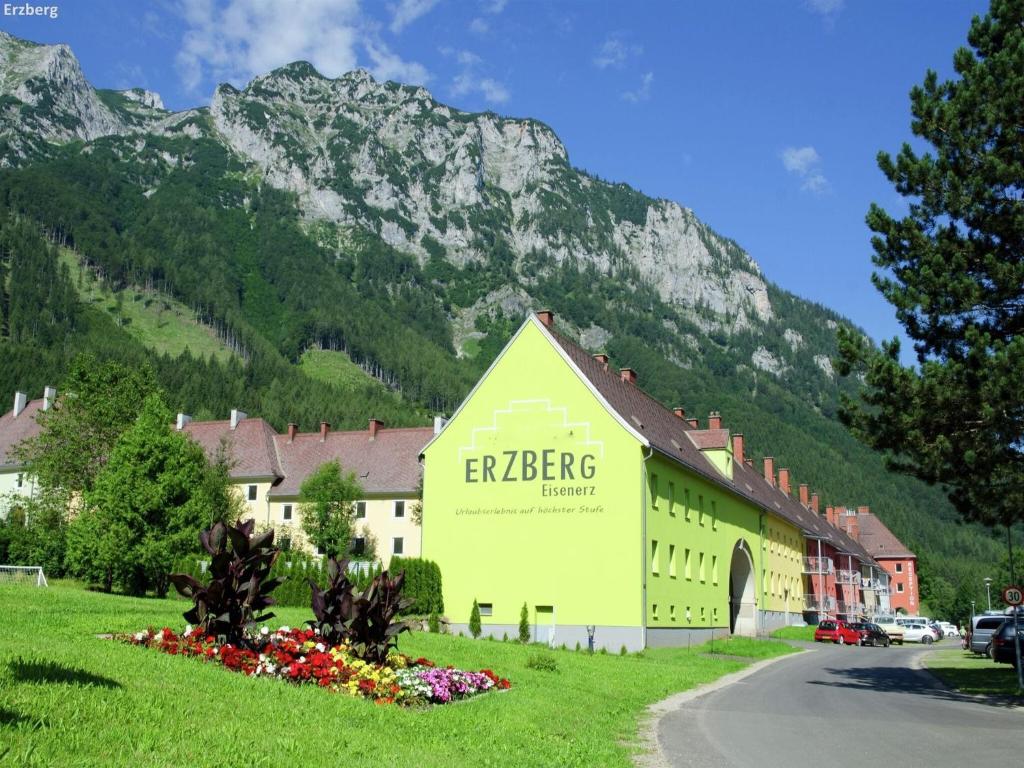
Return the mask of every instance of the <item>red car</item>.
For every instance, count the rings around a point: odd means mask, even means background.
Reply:
[[[827,620],[819,623],[814,636],[815,642],[831,642],[842,645],[847,644],[857,645],[860,640],[860,636],[858,632],[850,627],[843,621]]]

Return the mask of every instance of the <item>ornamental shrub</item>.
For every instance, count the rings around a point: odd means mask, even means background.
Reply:
[[[440,614],[444,612],[441,571],[436,562],[417,558],[392,557],[389,569],[392,573],[405,572],[405,594],[411,601],[409,613],[413,615],[424,615],[435,609]]]
[[[541,671],[554,672],[558,672],[558,665],[556,659],[548,654],[539,653],[531,655],[527,660],[525,665],[529,668]]]
[[[469,620],[469,631],[473,638],[478,638],[482,633],[480,612],[477,600],[474,599]]]
[[[440,633],[440,623],[438,614],[436,608],[430,612],[428,623],[428,631],[435,634]]]
[[[524,602],[521,611],[519,626],[519,634],[518,638],[521,643],[528,643],[531,636],[527,604]]]

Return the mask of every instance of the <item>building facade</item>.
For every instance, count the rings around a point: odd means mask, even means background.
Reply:
[[[375,556],[387,567],[392,556],[419,557],[422,548],[419,516],[421,473],[419,454],[434,432],[431,427],[388,429],[377,419],[371,419],[367,431],[332,431],[325,421],[318,432],[302,433],[293,424],[281,435],[262,419],[249,417],[242,411],[233,411],[229,420],[196,422],[179,413],[176,426],[202,446],[212,461],[222,451],[229,459],[231,484],[245,504],[247,515],[263,526],[275,528],[279,539],[298,549],[314,552],[302,529],[301,486],[306,479],[325,463],[337,461],[345,474],[353,472],[364,494],[355,504],[353,527],[354,554],[362,556],[371,540],[376,543]]]
[[[916,561],[916,555],[906,547],[868,507],[859,507],[855,513],[846,518],[848,525],[854,526],[850,533],[856,537],[884,573],[875,573],[874,576],[884,592],[888,610],[917,616],[920,611],[920,602]]]
[[[28,473],[27,469],[15,455],[15,450],[18,444],[39,434],[40,428],[36,418],[39,413],[48,410],[56,399],[56,389],[47,386],[41,399],[29,400],[26,393],[15,392],[12,411],[0,415],[0,518],[6,518],[11,507],[17,504],[19,498],[28,499],[34,497],[38,490],[36,480]]]
[[[734,455],[735,447],[715,414],[703,431],[680,411],[671,412],[641,390],[631,370],[614,371],[605,356],[590,354],[555,331],[550,312],[529,317],[444,428],[424,449],[424,556],[438,562],[444,575],[444,600],[456,629],[465,628],[474,599],[478,602],[485,634],[514,636],[525,604],[535,641],[586,645],[591,630],[596,646],[612,649],[684,644],[716,634],[754,634],[802,617],[802,528],[774,500],[765,503],[752,486],[768,484]]]

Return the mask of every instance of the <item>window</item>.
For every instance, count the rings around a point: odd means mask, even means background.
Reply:
[[[718,584],[718,559],[717,555],[712,555],[712,583],[716,585]]]
[[[704,525],[704,500],[703,495],[698,495],[698,525]]]
[[[351,546],[352,554],[356,556],[360,556],[366,554],[366,542],[365,537],[357,536],[358,537],[353,537]]]
[[[712,611],[712,616],[713,622],[717,623],[718,619],[718,608],[713,606]]]
[[[394,503],[394,518],[405,518],[405,501],[401,500],[396,500]]]
[[[902,583],[898,583],[897,586],[897,592],[899,593],[903,593],[904,591],[904,584]]]
[[[712,526],[712,530],[717,530],[718,525],[717,508],[717,502],[712,500],[711,504]]]
[[[392,554],[401,555],[404,551],[404,541],[403,537],[394,537],[393,540]]]
[[[658,604],[653,602],[652,607],[652,619],[657,621],[658,617]]]
[[[687,580],[692,579],[691,568],[691,550],[687,547],[684,551],[684,575]]]
[[[18,473],[16,481],[18,490],[19,488],[20,490],[23,486],[24,479],[24,475],[20,473]]]
[[[358,519],[365,519],[366,515],[366,501],[357,501],[355,509],[355,517]]]
[[[255,501],[257,498],[257,485],[248,485],[247,494],[247,499],[250,501]]]
[[[650,481],[651,505],[653,509],[658,509],[658,476],[655,474],[651,474]]]
[[[670,543],[669,548],[669,576],[672,578],[676,578],[676,564],[675,545]]]
[[[651,571],[653,575],[659,575],[659,557],[658,544],[657,540],[652,540],[651,545]]]
[[[699,579],[702,583],[706,581],[705,560],[705,556],[702,551],[699,555]]]
[[[668,485],[668,508],[669,514],[674,516],[676,514],[675,505],[675,491],[674,482],[670,481]]]
[[[684,515],[686,521],[690,521],[691,517],[691,504],[690,491],[687,487],[684,491]]]
[[[700,609],[700,615],[701,621],[706,621],[706,606],[701,606]]]
[[[670,620],[672,621],[676,621],[676,613],[675,606],[674,604],[670,604]]]
[[[282,516],[283,520],[288,521],[292,520],[292,514],[293,506],[290,504],[284,504],[282,510]]]
[[[902,573],[903,571],[903,564],[901,563],[896,563],[895,566],[895,572],[898,573]]]
[[[489,603],[478,603],[479,612],[481,616],[493,616],[493,604]]]

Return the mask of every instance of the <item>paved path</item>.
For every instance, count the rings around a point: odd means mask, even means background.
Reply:
[[[810,651],[769,666],[736,683],[691,700],[662,718],[656,730],[663,753],[673,766],[764,768],[822,765],[831,768],[878,766],[939,766],[1024,765],[1024,710],[996,703],[988,703],[950,691],[915,663],[924,651],[920,646],[876,648],[808,644]]]

